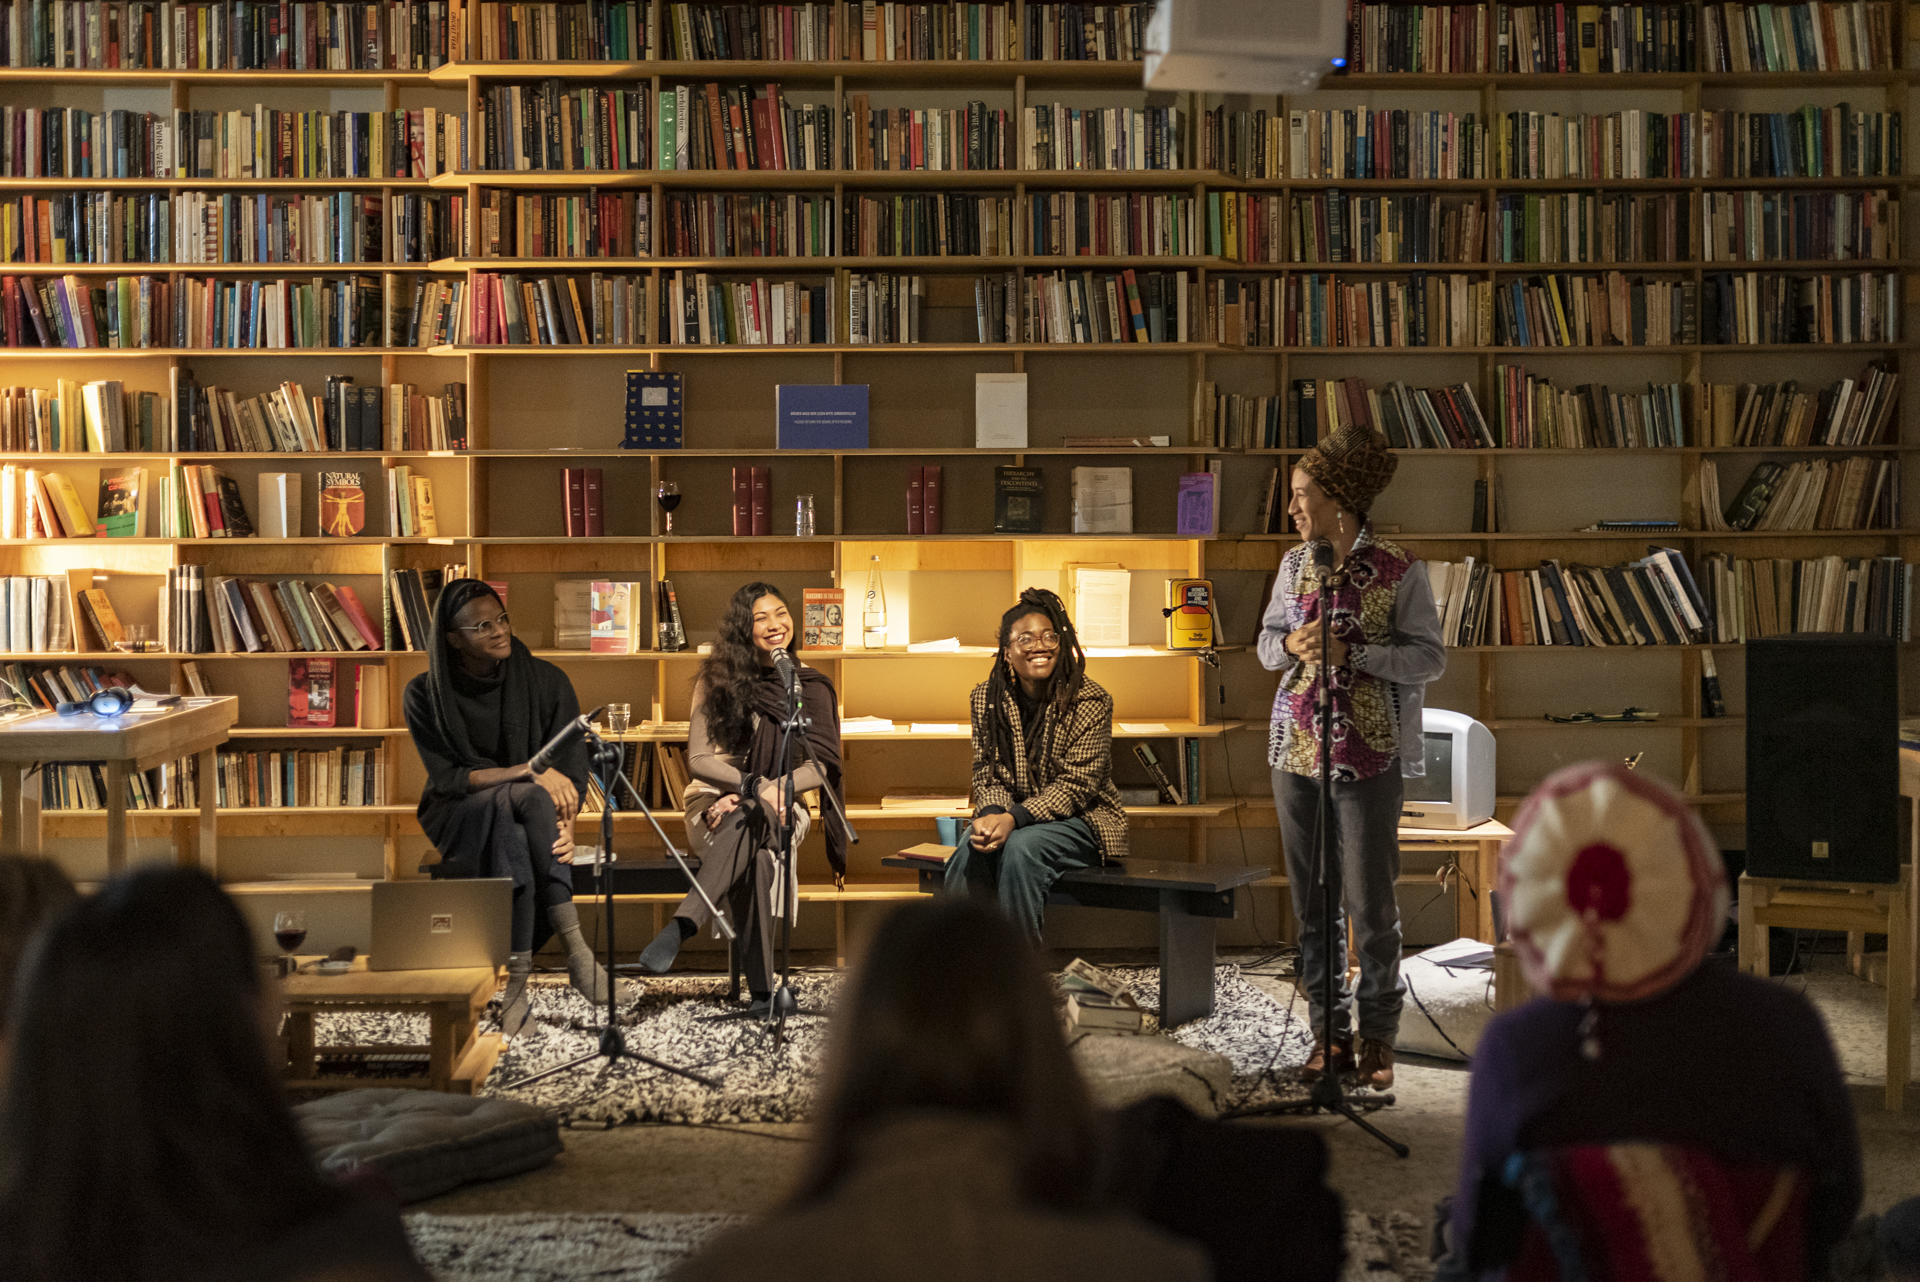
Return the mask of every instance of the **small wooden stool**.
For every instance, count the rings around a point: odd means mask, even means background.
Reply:
[[[1899,882],[1891,884],[1813,882],[1742,875],[1739,890],[1739,961],[1742,970],[1765,977],[1769,968],[1769,929],[1774,928],[1834,930],[1854,934],[1885,934],[1888,944],[1886,1109],[1901,1112],[1910,1072],[1910,1042],[1915,948],[1909,898],[1913,869],[1903,865]]]
[[[370,1086],[417,1087],[470,1095],[478,1092],[500,1053],[499,1034],[477,1035],[480,1014],[495,992],[498,977],[493,967],[403,971],[368,971],[363,956],[349,973],[329,976],[302,971],[285,979],[283,991],[287,1003],[288,1083],[304,1089],[350,1089]],[[401,1047],[315,1047],[314,1017],[319,1013],[342,1014],[357,1010],[386,1010],[428,1015],[428,1077],[371,1080],[361,1077],[318,1074],[318,1054],[339,1049],[370,1051],[417,1049]]]

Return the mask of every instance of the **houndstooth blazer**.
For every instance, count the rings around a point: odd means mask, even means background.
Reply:
[[[1080,691],[1061,715],[1046,711],[1036,732],[1044,736],[1037,778],[1028,779],[1027,738],[1016,701],[1008,694],[1003,704],[1012,729],[1015,752],[1013,763],[991,763],[988,724],[989,686],[984,681],[971,690],[973,814],[995,805],[1012,813],[1018,805],[1037,823],[1081,817],[1092,827],[1105,860],[1125,858],[1129,849],[1127,821],[1112,774],[1111,741],[1113,705],[1111,696],[1093,680],[1083,678]]]

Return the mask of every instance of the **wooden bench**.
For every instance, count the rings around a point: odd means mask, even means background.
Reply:
[[[1168,1028],[1213,1013],[1217,922],[1235,918],[1235,890],[1265,878],[1271,869],[1233,864],[1209,864],[1129,858],[1109,865],[1066,872],[1053,886],[1046,901],[1049,905],[1066,905],[1158,913],[1159,921],[1161,1024]],[[898,855],[881,859],[882,866],[915,869],[922,893],[938,893],[944,889],[945,867]]]
[[[399,971],[370,971],[363,956],[347,974],[331,975],[300,971],[282,981],[287,1013],[288,1075],[292,1084],[303,1089],[355,1089],[374,1085],[423,1088],[469,1095],[476,1093],[489,1075],[502,1045],[498,1034],[478,1034],[481,1013],[496,991],[497,977],[493,967]],[[314,1022],[317,1015],[360,1011],[392,1011],[429,1016],[428,1071],[424,1078],[383,1079],[376,1083],[360,1076],[321,1074],[317,1062],[323,1054],[420,1050],[404,1046],[317,1047]]]

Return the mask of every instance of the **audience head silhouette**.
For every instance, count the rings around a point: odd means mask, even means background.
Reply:
[[[1080,1206],[1089,1195],[1094,1143],[1090,1109],[1070,1058],[1041,967],[1016,925],[989,906],[953,896],[900,907],[880,921],[840,1003],[818,1110],[820,1138],[797,1200],[825,1197],[849,1173],[862,1142],[883,1124],[911,1112],[938,1110],[970,1114],[1009,1125],[1020,1149],[1017,1174],[1022,1193],[1037,1205]]]
[[[1561,769],[1541,783],[1522,806],[1501,857],[1500,884],[1515,948],[1532,988],[1561,1000],[1636,1001],[1667,991],[1693,971],[1725,927],[1729,902],[1724,870],[1714,842],[1683,797],[1658,780],[1615,763],[1588,762]]]
[[[17,975],[26,952],[39,929],[69,905],[77,896],[72,883],[54,862],[37,856],[0,855],[0,1039],[7,1033]]]
[[[313,1168],[267,1055],[259,963],[246,924],[229,898],[203,873],[169,868],[139,871],[109,883],[45,928],[30,951],[17,987],[10,1069],[0,1110],[0,1276],[36,1282],[233,1277],[242,1260],[297,1223],[326,1213],[343,1195]]]

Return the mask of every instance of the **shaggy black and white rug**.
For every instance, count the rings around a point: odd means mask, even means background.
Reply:
[[[592,1278],[599,1282],[657,1282],[694,1251],[708,1235],[744,1221],[728,1214],[411,1215],[407,1227],[418,1256],[440,1282],[562,1282],[567,1279]],[[1423,1228],[1415,1218],[1395,1213],[1382,1219],[1350,1211],[1347,1230],[1348,1255],[1341,1282],[1417,1282],[1432,1276],[1419,1245]]]
[[[708,1021],[728,1009],[720,977],[691,975],[632,981],[639,995],[622,1013],[620,1027],[627,1051],[698,1073],[718,1084],[713,1089],[635,1059],[593,1062],[524,1087],[512,1083],[597,1050],[602,1014],[558,977],[537,977],[531,987],[535,1019],[501,1056],[486,1091],[547,1107],[569,1125],[616,1125],[646,1121],[697,1122],[792,1122],[807,1118],[829,1020],[813,1016],[789,1018],[779,1046],[757,1020]],[[1289,1011],[1228,964],[1216,971],[1216,1012],[1166,1034],[1179,1045],[1223,1057],[1228,1067],[1224,1081],[1205,1085],[1215,1112],[1303,1097],[1296,1072],[1310,1050],[1311,1036],[1299,1007]],[[318,1031],[321,1042],[340,1046],[424,1042],[424,1017],[378,1013],[323,1016]],[[837,972],[796,972],[793,984],[803,1009],[830,1011],[842,978]],[[1115,968],[1149,1012],[1158,1007],[1158,968]],[[1120,1048],[1101,1046],[1103,1060]]]

